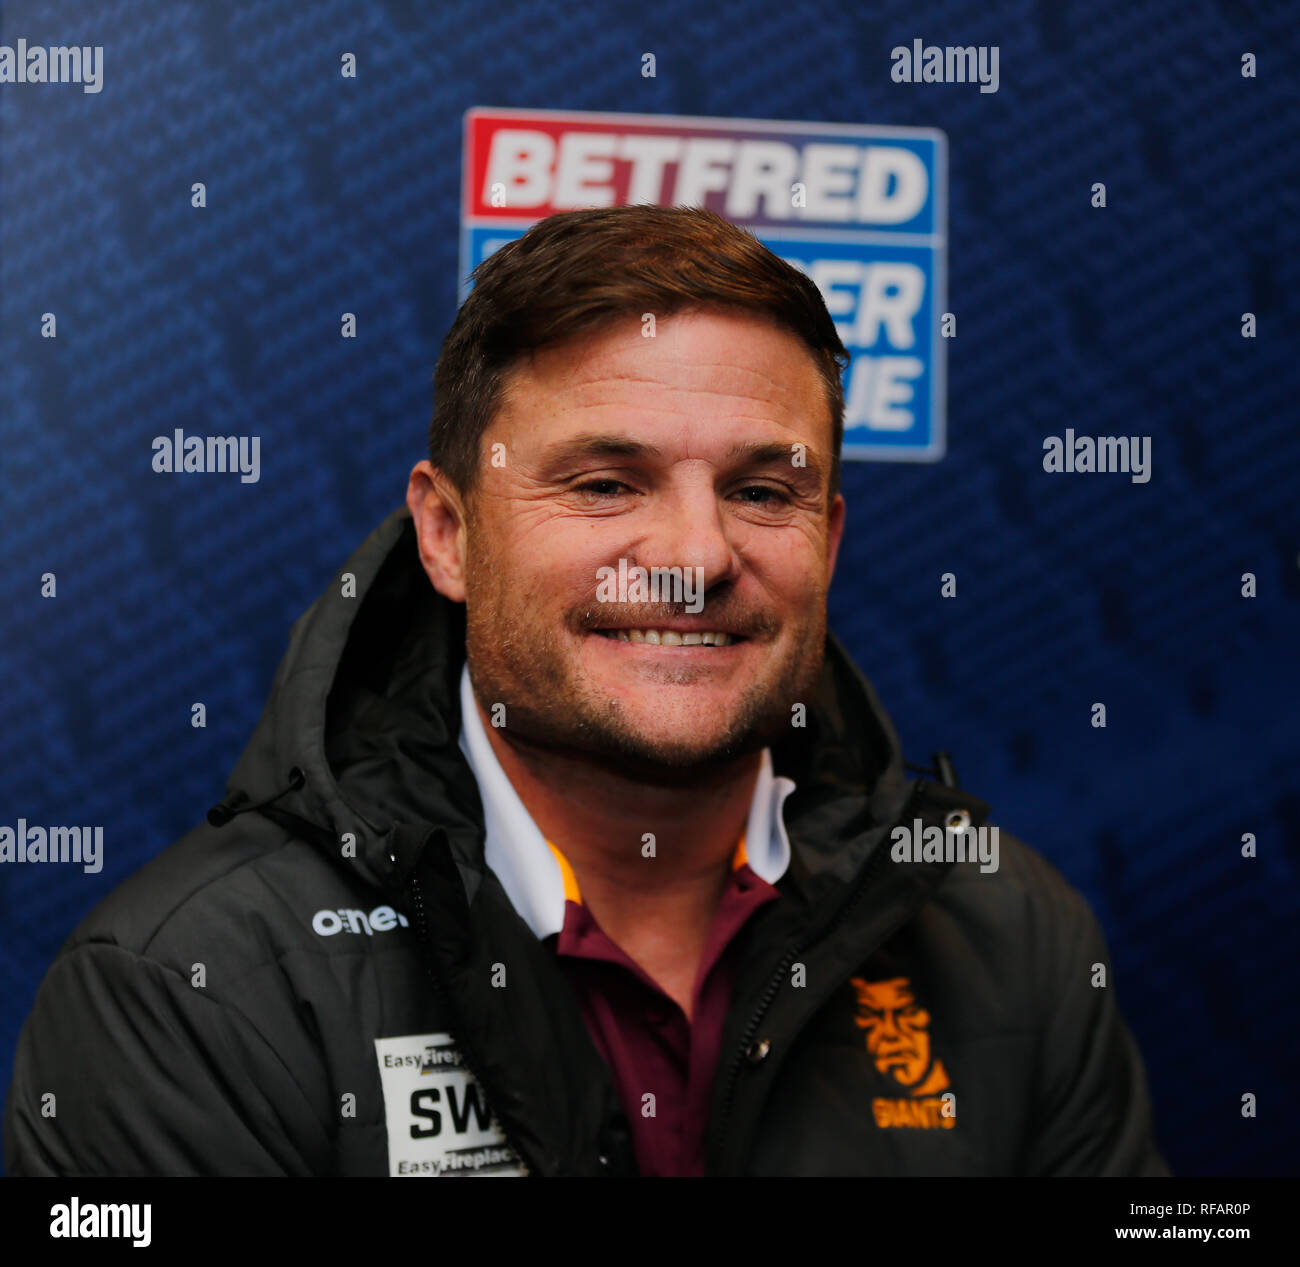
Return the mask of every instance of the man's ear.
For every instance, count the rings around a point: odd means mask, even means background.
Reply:
[[[466,567],[467,518],[462,500],[446,475],[424,459],[413,468],[408,484],[406,503],[411,514],[416,532],[421,563],[435,589],[453,602],[466,601],[465,571]]]
[[[842,494],[837,494],[831,506],[828,517],[828,537],[829,565],[827,575],[827,583],[828,589],[832,580],[843,533],[846,506]]]

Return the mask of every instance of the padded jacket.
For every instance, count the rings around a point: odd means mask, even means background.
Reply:
[[[3,1156],[10,1175],[636,1175],[624,1108],[551,948],[530,931],[485,861],[482,801],[458,741],[465,611],[435,592],[419,564],[410,515],[402,508],[387,516],[295,625],[260,720],[210,816],[110,893],[69,937],[45,976],[21,1034],[4,1116]],[[871,686],[829,633],[824,667],[804,726],[772,747],[774,771],[796,781],[783,809],[792,855],[775,900],[748,922],[706,1126],[706,1172],[715,1175],[1166,1175],[1154,1138],[1142,1059],[1119,1009],[1103,933],[1084,899],[1044,857],[1000,830],[997,867],[899,855],[897,827],[991,826],[988,805],[946,777],[907,778],[897,737]]]

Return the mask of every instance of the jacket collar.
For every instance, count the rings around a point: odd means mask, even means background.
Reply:
[[[459,744],[473,773],[483,804],[485,820],[485,856],[488,867],[496,874],[512,904],[539,939],[561,932],[565,919],[566,887],[561,865],[520,798],[494,752],[475,703],[467,666],[462,667],[459,690],[461,721]],[[744,860],[763,880],[773,884],[786,872],[790,857],[790,845],[781,811],[785,798],[796,788],[793,780],[773,774],[770,750],[764,749],[743,839]]]
[[[229,780],[225,804],[236,812],[270,800],[276,813],[339,861],[340,841],[355,840],[355,856],[348,865],[375,885],[397,893],[435,830],[444,833],[471,903],[487,863],[485,811],[470,762],[460,744],[465,631],[463,607],[437,594],[420,565],[411,515],[403,506],[388,516],[351,556],[329,586],[295,624],[261,717]],[[770,870],[781,862],[778,846],[770,841],[772,819],[784,830],[789,849],[785,880],[817,898],[850,880],[862,862],[869,827],[892,820],[909,791],[897,736],[872,687],[830,633],[823,668],[804,721],[771,749],[773,785],[758,802],[753,838],[769,840]],[[760,823],[765,803],[771,816],[766,836]]]

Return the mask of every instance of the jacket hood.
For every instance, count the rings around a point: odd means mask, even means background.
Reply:
[[[330,857],[385,891],[398,892],[433,831],[446,831],[470,899],[484,869],[483,810],[475,781],[458,743],[460,724],[459,681],[465,655],[465,609],[436,592],[419,562],[411,514],[403,506],[389,515],[357,549],[313,605],[296,621],[259,721],[227,784],[227,797],[208,814],[216,826],[245,811],[259,810],[318,844]],[[863,859],[852,846],[872,825],[892,820],[908,793],[898,738],[873,689],[834,636],[828,632],[823,667],[804,727],[772,746],[774,772],[796,781],[783,811],[792,848],[791,873],[833,872],[846,881]]]

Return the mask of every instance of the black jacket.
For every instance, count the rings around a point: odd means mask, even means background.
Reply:
[[[265,710],[211,817],[110,894],[73,933],[46,974],[20,1038],[4,1119],[4,1161],[11,1175],[356,1175],[523,1172],[547,1176],[636,1173],[624,1111],[551,949],[531,933],[484,862],[482,805],[458,741],[464,610],[435,593],[418,564],[409,514],[399,509],[377,528],[295,626]],[[1118,1010],[1105,942],[1088,905],[1049,863],[1003,831],[995,873],[966,862],[894,861],[893,824],[939,825],[958,808],[985,825],[989,807],[963,790],[905,776],[897,738],[873,691],[832,635],[808,726],[773,748],[774,769],[798,784],[784,805],[793,858],[773,901],[749,922],[707,1126],[707,1169],[716,1175],[1167,1174],[1153,1139],[1142,1059]]]

